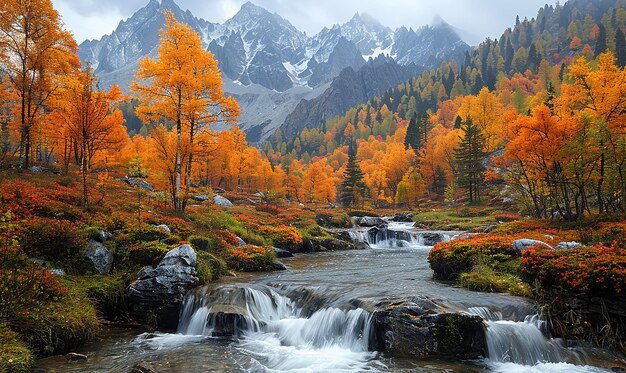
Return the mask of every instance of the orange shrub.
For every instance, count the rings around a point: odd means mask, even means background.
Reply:
[[[463,240],[455,240],[436,244],[430,252],[428,258],[430,265],[434,272],[434,277],[438,279],[447,280],[457,280],[461,273],[469,271],[477,264],[481,258],[488,256],[491,260],[503,262],[520,256],[520,252],[512,248],[513,237],[504,237],[484,235],[479,235]]]
[[[536,247],[528,250],[523,253],[521,272],[524,280],[531,283],[537,280],[544,288],[558,288],[571,292],[582,293],[595,296],[617,296],[623,294],[626,289],[626,250],[618,247],[607,247],[600,245],[594,247],[569,250],[547,250]]]

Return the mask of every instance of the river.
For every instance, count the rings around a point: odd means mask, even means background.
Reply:
[[[178,333],[151,333],[123,332],[109,333],[78,351],[89,356],[88,361],[69,364],[60,356],[37,361],[37,367],[46,372],[129,372],[137,362],[149,362],[160,372],[520,372],[606,372],[613,365],[603,350],[566,348],[562,341],[547,338],[544,323],[536,316],[534,306],[524,299],[503,294],[473,292],[433,280],[427,259],[430,247],[422,245],[421,232],[414,231],[408,224],[392,224],[389,229],[398,233],[368,237],[360,231],[351,232],[352,237],[370,243],[372,249],[299,255],[283,260],[289,270],[262,274],[243,274],[235,278],[225,278],[219,284],[197,289],[188,295],[181,315]],[[391,358],[368,348],[370,314],[367,306],[383,301],[389,302],[413,295],[424,297],[449,310],[479,315],[485,319],[489,358],[470,361],[419,360],[406,358]],[[238,330],[236,338],[221,338],[213,336],[220,321],[207,316],[211,313],[231,310],[246,314],[245,322],[233,326]],[[447,238],[454,236],[453,232],[437,232]]]

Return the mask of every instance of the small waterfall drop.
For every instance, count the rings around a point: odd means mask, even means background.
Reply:
[[[240,337],[236,347],[251,356],[261,372],[266,368],[272,370],[296,370],[314,366],[314,371],[349,371],[365,369],[367,362],[377,355],[373,352],[368,352],[368,347],[371,324],[371,314],[360,308],[345,310],[334,307],[321,308],[308,315],[289,298],[279,294],[275,290],[265,286],[252,287],[231,285],[209,290],[205,288],[187,295],[181,312],[178,333],[189,335],[219,336],[230,335]]]
[[[415,222],[399,222],[389,221],[387,224],[367,229],[354,229],[348,230],[348,234],[353,242],[367,243],[370,247],[379,249],[386,248],[410,248],[432,246],[437,242],[448,241],[454,238],[460,232],[436,231],[427,231],[414,229]]]
[[[487,325],[486,334],[486,339],[488,350],[488,360],[500,368],[507,366],[511,369],[515,366],[523,366],[528,367],[545,365],[554,368],[554,364],[571,363],[564,365],[581,364],[581,359],[575,352],[566,348],[560,339],[549,338],[546,322],[537,315],[528,315],[520,322],[502,319],[502,315],[498,312],[494,312],[484,307],[473,307],[468,309],[469,313],[480,316],[484,319]],[[543,371],[542,368],[536,371]]]

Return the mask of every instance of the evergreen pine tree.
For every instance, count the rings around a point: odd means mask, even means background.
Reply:
[[[480,199],[480,187],[485,169],[482,163],[485,156],[484,147],[485,138],[478,126],[468,117],[460,128],[464,130],[464,135],[461,139],[459,146],[455,151],[455,157],[457,165],[457,182],[459,186],[468,189],[470,202],[478,202]]]
[[[626,42],[624,34],[619,26],[617,28],[615,38],[616,54],[617,64],[620,68],[624,68],[626,65]]]
[[[432,189],[435,194],[442,195],[444,194],[447,186],[446,177],[445,173],[442,167],[438,165],[435,169],[434,181],[433,182]]]
[[[597,56],[600,54],[605,52],[607,48],[607,39],[606,30],[603,24],[599,24],[599,32],[597,38],[594,54]]]
[[[461,116],[457,115],[455,119],[454,125],[454,129],[460,129],[462,124],[462,120]]]
[[[554,115],[554,101],[556,97],[556,93],[553,84],[550,82],[548,82],[547,92],[547,96],[545,101],[544,102],[544,103],[550,110]]]
[[[407,128],[407,132],[405,136],[404,144],[407,149],[410,147],[416,152],[421,146],[421,136],[419,123],[417,119],[417,115],[415,112],[409,122],[409,124]]]
[[[342,206],[347,207],[354,205],[367,194],[367,187],[363,180],[364,175],[358,163],[356,156],[357,151],[355,143],[351,142],[349,146],[348,155],[348,160],[346,166],[346,170],[344,171],[343,180],[339,186],[338,201]]]

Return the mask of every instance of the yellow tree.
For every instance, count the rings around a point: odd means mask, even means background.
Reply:
[[[626,145],[626,71],[616,65],[614,55],[609,51],[598,56],[597,67],[594,71],[585,57],[581,57],[570,67],[569,74],[572,80],[572,84],[562,84],[563,95],[557,101],[557,109],[561,115],[571,121],[579,120],[581,116],[588,116],[594,119],[600,152],[600,159],[596,189],[600,214],[606,211],[612,198],[604,193],[604,188],[608,162],[609,170],[614,169],[620,184],[618,192],[622,195],[621,202],[621,209],[626,210]]]
[[[89,206],[88,199],[87,174],[97,153],[102,151],[110,150],[128,137],[123,127],[124,119],[121,111],[116,108],[122,97],[121,90],[114,84],[108,92],[102,91],[97,88],[96,79],[92,71],[88,68],[76,74],[65,78],[65,82],[55,103],[54,110],[51,116],[58,125],[61,134],[69,138],[74,145],[81,171],[83,184],[83,206],[86,210]]]
[[[183,130],[188,130],[187,141],[189,145],[186,171],[188,185],[191,175],[193,144],[196,133],[202,127],[220,120],[231,121],[238,115],[239,110],[235,100],[231,98],[224,98],[221,87],[222,83],[217,64],[211,53],[203,49],[200,36],[188,25],[177,22],[172,12],[165,12],[165,28],[160,32],[161,37],[157,60],[148,57],[140,61],[136,77],[139,82],[133,82],[130,89],[138,95],[140,102],[137,112],[140,118],[146,123],[157,122],[164,122],[174,124],[177,138],[176,143],[174,179],[174,209],[181,211],[185,208],[181,193],[182,163],[181,155]]]
[[[3,0],[0,4],[0,72],[8,78],[12,89],[18,97],[19,104],[16,110],[20,125],[19,168],[29,167],[31,147],[31,133],[43,114],[47,104],[59,86],[59,77],[78,67],[79,63],[76,53],[77,47],[70,33],[63,29],[59,14],[54,9],[51,0]]]
[[[485,137],[486,142],[485,149],[488,152],[492,152],[498,149],[503,141],[505,125],[502,118],[503,108],[497,96],[494,92],[490,92],[487,87],[483,87],[480,91],[478,95],[465,97],[458,111],[458,115],[463,118],[471,117],[474,123],[478,125]]]

